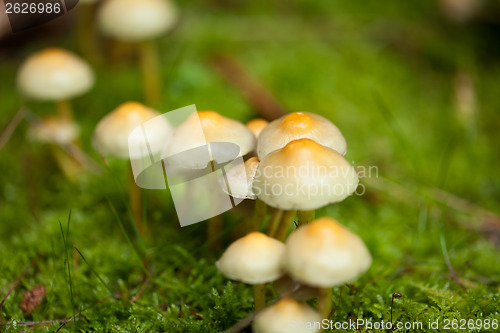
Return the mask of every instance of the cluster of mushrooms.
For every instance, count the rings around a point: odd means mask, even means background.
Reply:
[[[299,323],[292,331],[303,332],[316,332],[320,330],[319,322],[324,318],[328,318],[332,307],[332,288],[353,280],[368,269],[372,260],[369,252],[361,239],[332,218],[326,217],[315,219],[315,210],[328,204],[341,201],[354,192],[358,184],[358,177],[354,169],[343,156],[346,152],[346,141],[337,127],[328,120],[318,115],[298,111],[268,123],[260,119],[249,122],[247,126],[257,138],[255,156],[248,158],[245,163],[248,188],[247,193],[231,193],[231,195],[255,201],[255,214],[247,225],[249,233],[231,244],[216,264],[220,272],[229,279],[254,285],[255,308],[258,312],[253,324],[254,331],[258,333],[291,332],[291,322]],[[281,297],[277,302],[266,307],[266,284],[271,283]],[[317,309],[312,308],[302,301],[318,298]],[[292,222],[297,215],[298,227],[290,233],[294,226]],[[272,211],[270,218],[266,219],[266,211]]]
[[[346,141],[337,127],[327,119],[315,114],[303,112],[291,113],[269,123],[262,119],[254,119],[245,125],[212,111],[198,111],[197,116],[207,143],[228,142],[237,145],[244,160],[244,188],[228,189],[227,194],[252,207],[252,213],[244,217],[237,229],[242,236],[230,245],[216,264],[220,272],[229,279],[254,285],[256,316],[253,323],[254,331],[260,333],[291,332],[290,322],[316,323],[329,316],[332,306],[332,288],[353,280],[368,269],[372,259],[362,240],[329,216],[315,219],[315,210],[329,204],[339,202],[354,193],[358,184],[357,172],[344,157],[347,150]],[[78,172],[79,165],[63,152],[78,145],[79,127],[73,117],[69,100],[88,92],[96,81],[91,67],[81,58],[61,48],[49,48],[34,54],[25,61],[18,72],[18,85],[23,96],[37,100],[54,101],[57,107],[57,113],[38,119],[29,131],[29,137],[51,144],[56,158],[66,175],[71,176]],[[158,98],[160,85],[153,39],[169,30],[176,20],[177,12],[170,2],[163,0],[107,0],[99,7],[98,22],[102,33],[117,40],[132,42],[138,47],[144,76],[145,98],[149,104],[155,104]],[[132,131],[146,122],[161,115],[158,111],[137,102],[126,102],[104,117],[97,125],[92,142],[100,154],[125,159],[130,159],[129,136]],[[132,176],[130,183],[130,207],[138,229],[142,233],[141,193]],[[189,123],[193,119],[187,119],[185,126],[180,125],[171,139],[180,141],[174,145],[186,149],[197,144],[192,141]],[[214,219],[209,224],[209,240],[220,236],[223,226]],[[266,292],[271,284],[280,297],[275,303],[266,304]],[[300,326],[293,332],[318,332],[318,327]],[[160,124],[157,129],[159,143],[166,138],[162,134],[170,130]],[[318,297],[317,310],[304,302]],[[192,165],[193,161],[185,161],[185,168],[200,168],[205,166]],[[232,169],[228,169],[227,176],[242,177]]]

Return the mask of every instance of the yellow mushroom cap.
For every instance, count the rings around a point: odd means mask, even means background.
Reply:
[[[270,282],[279,278],[282,274],[281,263],[284,247],[283,243],[260,232],[253,232],[237,240],[230,245],[216,264],[219,271],[225,276],[230,279],[244,282],[250,284],[260,284]]]
[[[250,120],[250,121],[246,123],[246,127],[254,134],[256,138],[258,138],[263,129],[270,123],[266,120],[261,118],[255,118],[257,119]]]
[[[69,99],[81,95],[90,90],[94,83],[94,75],[92,70],[86,62],[75,54],[60,48],[47,48],[32,55],[23,62],[17,76],[17,82],[20,92],[30,98],[40,100],[47,100],[56,101]]]
[[[77,124],[71,120],[53,116],[48,116],[43,118],[42,118],[31,127],[28,132],[28,137],[36,141],[64,145],[69,144],[78,138],[80,130]]]
[[[173,27],[177,19],[177,9],[171,1],[167,0],[108,0],[103,3],[99,10],[97,19],[101,31],[106,35],[122,41],[140,41],[152,39],[158,37],[166,32]]]
[[[285,146],[291,141],[303,138],[307,138],[315,141],[322,145],[335,150],[344,156],[348,148],[346,142],[340,130],[331,122],[325,118],[315,114],[304,112],[295,112],[282,117],[269,123],[260,133],[257,145],[257,155],[261,161],[269,153]]]
[[[286,210],[309,210],[316,209],[331,203],[342,201],[354,192],[358,184],[358,177],[354,168],[339,153],[332,149],[321,145],[310,139],[299,139],[289,143],[283,148],[274,151],[269,154],[261,161],[254,180],[253,189],[258,198],[273,207]]]
[[[221,163],[233,160],[235,157],[245,155],[254,149],[256,140],[253,134],[241,123],[237,121],[221,115],[214,111],[199,111],[192,114],[181,124],[176,128],[173,134],[172,139],[168,146],[167,152],[167,156],[169,156],[184,152],[197,147],[201,147],[209,143],[229,143],[236,144],[239,148],[239,153],[233,154],[232,151],[221,149],[211,152],[216,162]],[[199,155],[199,158],[184,161],[187,168],[199,169],[206,168],[209,159]],[[211,147],[217,149],[217,146]],[[197,132],[202,131],[202,133]]]
[[[313,333],[320,332],[322,317],[320,313],[306,304],[303,304],[291,299],[283,299],[276,303],[266,308],[257,315],[253,323],[253,333],[289,333],[293,332],[302,333]]]
[[[141,152],[129,150],[129,140],[140,143],[147,141],[152,154],[160,152],[171,133],[171,127],[165,119],[160,116],[158,112],[143,105],[137,102],[126,102],[104,117],[98,124],[94,133],[93,140],[95,148],[101,153],[105,155],[110,155],[121,158],[130,158],[134,159],[144,157]],[[134,131],[138,127],[142,125],[147,122],[147,130],[141,131]],[[133,130],[134,135],[129,137]],[[153,118],[157,118],[154,121],[150,122]]]
[[[341,225],[335,219],[324,217],[299,228],[291,234],[287,240],[283,262],[283,267],[290,275],[308,285],[326,288],[345,283],[356,278],[368,269],[372,261],[371,255],[362,240],[356,235]]]

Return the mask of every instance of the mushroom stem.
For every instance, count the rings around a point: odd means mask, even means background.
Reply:
[[[266,215],[267,211],[267,205],[262,201],[256,198],[254,212],[252,219],[252,225],[249,227],[252,229],[248,231],[254,231],[259,231],[262,223]]]
[[[314,220],[315,218],[315,210],[304,211],[300,211],[300,209],[297,213],[298,217],[298,224],[301,225],[306,224]]]
[[[223,221],[222,215],[218,215],[209,219],[208,223],[207,236],[207,241],[208,239],[210,245],[209,246],[211,249],[216,250],[220,249],[222,245],[222,241]]]
[[[145,98],[148,104],[152,105],[156,105],[159,101],[161,93],[161,89],[160,68],[156,46],[154,41],[144,41],[139,44],[139,51],[140,61],[144,83],[144,90]]]
[[[99,62],[100,54],[97,50],[99,49],[97,42],[95,29],[93,19],[94,21],[94,6],[90,4],[83,4],[80,6],[78,6],[77,29],[77,39],[80,50],[82,54],[94,64]]]
[[[255,311],[257,311],[265,307],[266,303],[265,296],[265,284],[256,284],[258,285],[254,285],[254,297]]]
[[[53,155],[59,166],[67,178],[71,180],[75,180],[81,172],[81,165],[70,156],[62,149],[56,145],[51,145],[51,151]]]
[[[276,237],[275,238],[281,241],[284,241],[287,235],[290,228],[290,225],[294,218],[296,214],[296,210],[289,210],[291,211],[286,211],[284,212],[278,229],[276,233]]]
[[[72,110],[70,103],[66,100],[61,100],[56,103],[56,106],[58,114],[64,119],[68,120],[72,120],[73,119],[73,115]]]
[[[274,237],[277,231],[281,220],[283,215],[283,211],[279,209],[276,209],[271,218],[268,228],[268,232],[267,232],[269,236]]]
[[[132,216],[134,220],[138,231],[141,236],[145,235],[144,234],[143,226],[142,221],[142,194],[141,189],[136,185],[132,169],[130,169],[129,176],[129,197],[130,205]]]
[[[319,297],[317,310],[321,313],[323,318],[327,319],[332,307],[332,299],[333,293],[332,288],[320,288],[319,291]]]

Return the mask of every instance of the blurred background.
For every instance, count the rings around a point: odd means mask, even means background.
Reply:
[[[285,1],[204,0],[176,2],[180,16],[171,31],[156,39],[163,83],[160,98],[151,106],[162,113],[195,103],[198,110],[213,110],[244,122],[259,116],[270,120],[283,112],[306,111],[320,114],[337,124],[349,144],[346,158],[356,166],[376,167],[377,172],[360,179],[365,193],[319,210],[318,216],[333,216],[363,238],[375,258],[372,269],[358,282],[345,289],[333,319],[363,318],[389,319],[393,292],[402,293],[404,300],[397,300],[394,315],[397,320],[448,318],[499,318],[500,244],[500,178],[497,171],[500,164],[500,0],[316,1],[295,0]],[[21,328],[12,324],[55,320],[36,328],[53,332],[66,319],[85,309],[71,327],[82,330],[120,331],[213,332],[225,330],[252,312],[252,289],[239,284],[231,284],[216,272],[213,262],[221,253],[206,251],[204,223],[180,229],[168,191],[144,191],[149,237],[139,241],[127,225],[126,189],[128,161],[109,159],[106,164],[92,146],[91,138],[97,122],[121,103],[132,100],[145,103],[138,54],[132,45],[101,36],[95,24],[95,14],[105,0],[90,4],[81,3],[66,14],[41,26],[13,33],[2,8],[0,22],[0,299],[12,291],[0,308],[0,329],[15,332]],[[95,71],[96,83],[91,91],[72,100],[74,117],[81,128],[80,145],[83,153],[104,171],[98,174],[89,169],[71,181],[60,171],[49,146],[29,140],[26,135],[35,117],[53,113],[54,103],[27,100],[17,92],[16,74],[23,60],[35,51],[54,46],[66,48],[86,59]],[[45,300],[28,315],[19,308],[24,293],[40,283],[47,289]],[[226,243],[231,239],[230,233],[241,217],[235,211],[223,216],[229,228]],[[149,259],[151,279],[144,274],[140,257]],[[130,304],[129,299],[140,292],[140,298]]]

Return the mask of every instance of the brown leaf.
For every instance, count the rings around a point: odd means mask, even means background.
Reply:
[[[22,301],[20,305],[20,309],[22,310],[23,314],[29,314],[39,306],[43,300],[46,294],[46,290],[45,286],[41,285],[36,285],[35,287],[25,293]]]

